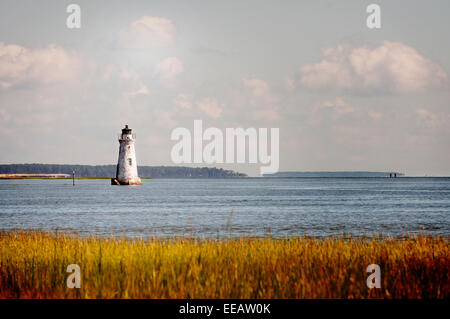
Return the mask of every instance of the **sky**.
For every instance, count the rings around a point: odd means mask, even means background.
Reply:
[[[179,126],[193,130],[194,120],[203,120],[203,128],[280,128],[279,171],[398,171],[410,176],[450,176],[450,85],[449,1],[309,1],[161,1],[45,1],[1,0],[0,5],[0,163],[111,164],[117,162],[118,150],[117,132],[127,123],[137,135],[136,148],[138,165],[173,165],[171,151],[176,142],[171,139],[171,132]],[[194,164],[189,166],[216,166],[258,176],[261,164]],[[373,2],[381,7],[381,29],[368,29],[366,7]],[[67,28],[67,5],[78,4],[81,10],[81,28]]]

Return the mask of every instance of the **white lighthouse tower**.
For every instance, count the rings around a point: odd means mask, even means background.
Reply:
[[[116,173],[116,177],[111,180],[112,185],[140,185],[142,184],[141,180],[138,176],[135,149],[135,134],[133,134],[131,129],[126,124],[124,129],[123,128],[118,140],[120,144],[118,161]]]

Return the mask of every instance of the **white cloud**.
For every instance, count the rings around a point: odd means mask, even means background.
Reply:
[[[122,47],[128,48],[143,49],[158,47],[162,47],[172,45],[175,41],[175,28],[171,20],[160,17],[144,16],[133,22],[125,29],[119,32],[119,41]]]
[[[159,76],[162,85],[167,88],[172,88],[176,86],[176,81],[178,76],[184,72],[184,66],[182,61],[175,57],[168,57],[163,60],[157,65],[155,70],[155,74]]]
[[[421,55],[413,48],[398,42],[390,42],[386,41],[381,45],[375,48],[362,47],[352,48],[340,45],[335,48],[328,48],[323,51],[324,58],[320,63],[304,65],[301,69],[301,84],[309,88],[333,88],[345,90],[353,90],[359,92],[377,92],[406,93],[422,91],[432,87],[439,87],[447,82],[447,74],[439,65]]]
[[[438,127],[440,123],[440,119],[437,114],[434,113],[423,108],[418,108],[420,109],[416,109],[416,113],[419,118],[426,126],[431,128],[436,127]]]
[[[252,78],[248,79],[244,78],[242,81],[246,92],[246,96],[248,100],[248,105],[253,107],[253,110],[250,111],[254,119],[262,120],[261,119],[275,120],[279,119],[278,109],[279,109],[278,97],[274,95],[269,85],[265,80],[257,78]]]
[[[148,89],[144,84],[140,83],[139,87],[137,89],[133,91],[125,92],[125,95],[129,97],[134,97],[140,95],[148,95],[149,93]]]
[[[147,96],[150,94],[150,90],[141,77],[139,73],[129,67],[118,65],[98,64],[95,73],[89,70],[86,71],[91,73],[91,78],[88,83],[84,84],[85,89],[90,91],[93,95],[103,95],[103,98],[107,99],[112,98],[118,102],[117,98],[125,98],[124,102],[130,100],[127,98],[132,98],[140,96]]]
[[[17,45],[7,45],[0,42],[0,92],[8,90],[10,94],[5,95],[0,108],[8,110],[0,113],[0,124],[19,129],[36,130],[41,130],[42,122],[49,123],[50,119],[55,123],[62,123],[77,116],[79,121],[83,122],[90,118],[112,118],[118,114],[123,117],[131,106],[135,108],[149,100],[145,98],[137,100],[134,98],[148,95],[149,91],[137,72],[127,67],[116,64],[110,64],[90,59],[84,55],[66,50],[56,45],[51,45],[41,48],[27,48]]]
[[[220,117],[222,112],[223,112],[222,106],[218,103],[216,99],[212,98],[204,98],[199,102],[197,103],[197,107],[202,111],[206,113],[209,116],[216,119]]]
[[[295,89],[295,81],[292,77],[288,76],[286,77],[285,77],[284,81],[284,85],[286,90],[291,91],[294,89]]]
[[[187,94],[179,94],[173,99],[173,103],[177,106],[182,109],[191,109],[192,107],[192,105],[191,96]]]
[[[64,49],[58,46],[52,44],[42,48],[30,49],[17,45],[8,45],[0,42],[0,89],[5,89],[17,87],[29,87],[52,84],[72,79],[78,75],[80,64],[80,60],[76,54],[68,52]]]
[[[0,108],[0,122],[3,123],[9,121],[11,118],[11,116],[8,111],[2,108]]]
[[[443,137],[447,136],[447,141],[450,131],[450,127],[448,124],[450,121],[450,112],[446,110],[444,111],[433,110],[425,107],[415,109],[415,114],[419,122],[420,127],[422,127],[437,133],[435,138]]]
[[[337,112],[338,113],[350,113],[354,111],[353,107],[352,107],[345,102],[342,98],[338,97],[336,98],[331,100],[327,100],[323,102],[318,105],[318,108],[328,108],[333,110]]]
[[[168,127],[175,127],[177,126],[177,122],[174,118],[174,112],[165,110],[156,110],[155,114],[156,122],[157,122],[159,126]]]
[[[266,81],[256,78],[252,78],[250,79],[243,79],[244,88],[245,87],[246,87],[254,97],[267,97],[269,94],[269,86]]]
[[[368,111],[368,114],[371,119],[375,120],[379,120],[383,117],[383,113],[382,112],[378,112],[373,110],[369,110],[371,111]]]
[[[119,84],[123,91],[123,95],[127,97],[134,97],[140,95],[148,95],[149,91],[147,87],[141,80],[139,76],[135,71],[128,69],[124,68],[120,69],[112,70],[108,67],[106,67],[106,71],[108,80],[112,80],[115,79],[111,76],[117,75],[118,77]]]

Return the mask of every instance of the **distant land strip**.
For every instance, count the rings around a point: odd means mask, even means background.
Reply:
[[[73,178],[77,180],[86,179],[106,179],[110,180],[113,176],[85,176],[81,177],[77,176],[73,176],[68,174],[0,174],[0,180],[5,179],[71,179]],[[141,177],[141,179],[151,179],[151,177]]]
[[[289,172],[280,172],[272,174],[264,174],[263,177],[289,177],[293,178],[300,177],[334,177],[338,178],[345,177],[392,177],[396,176],[397,177],[401,177],[406,176],[402,173],[393,171],[391,172],[380,172],[358,171],[330,171],[308,172],[300,172],[293,171]]]
[[[75,177],[105,177],[109,178],[116,175],[116,165],[81,165],[59,164],[41,164],[34,163],[30,164],[0,164],[0,179],[5,178],[9,179],[14,178],[67,178],[72,177],[72,172],[75,171]],[[198,167],[159,166],[138,166],[139,177],[146,178],[218,178],[246,177],[246,174],[220,168]]]
[[[0,174],[0,179],[19,179],[38,178],[56,178],[54,179],[68,178],[72,176],[68,174]]]

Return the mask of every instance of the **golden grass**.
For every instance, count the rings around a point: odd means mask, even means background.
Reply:
[[[449,278],[450,262],[448,238],[427,235],[409,236],[401,239],[383,238],[344,238],[340,237],[321,239],[303,237],[282,239],[260,238],[245,238],[228,240],[182,239],[140,239],[86,238],[70,235],[23,231],[0,232],[0,298],[7,298],[448,298],[450,294]],[[372,263],[381,265],[382,289],[368,289],[366,285],[366,267]],[[78,264],[81,269],[81,289],[66,288],[66,269],[69,264]]]

